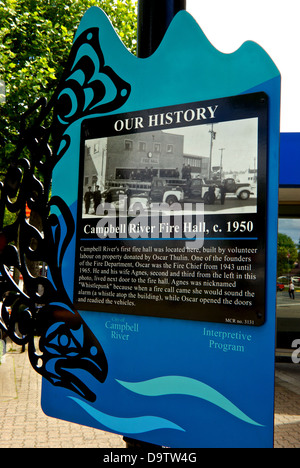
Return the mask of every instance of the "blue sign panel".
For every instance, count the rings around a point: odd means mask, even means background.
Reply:
[[[41,342],[45,363],[41,406],[48,415],[168,447],[271,447],[273,443],[276,247],[280,78],[278,70],[267,54],[255,43],[248,42],[233,54],[224,55],[213,48],[192,17],[181,11],[173,21],[159,49],[149,59],[137,59],[124,48],[104,13],[93,7],[85,15],[78,29],[56,108],[59,139],[53,181],[53,213],[59,221],[55,231],[66,301],[51,303],[53,311],[48,330]]]
[[[300,133],[281,133],[280,136],[280,186],[285,187],[298,187],[299,185],[300,155],[299,156],[300,138]]]

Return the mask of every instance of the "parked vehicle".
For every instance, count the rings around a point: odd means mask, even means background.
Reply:
[[[165,178],[154,177],[152,181],[151,188],[149,194],[149,200],[151,203],[156,202],[162,202],[171,205],[178,202],[182,201],[184,196],[183,188],[180,186],[173,186],[168,184]]]
[[[156,177],[152,182],[149,197],[152,202],[165,202],[170,205],[176,202],[203,202],[209,204],[213,204],[216,197],[215,190],[218,186],[212,183],[206,183],[204,179],[200,178],[187,180],[181,179],[168,179]]]
[[[131,215],[137,215],[145,211],[149,208],[149,203],[148,194],[146,193],[140,193],[142,194],[135,195],[130,198],[128,210],[128,214]]]
[[[107,202],[110,202],[122,209],[120,205],[120,198],[125,197],[129,198],[140,195],[141,191],[148,196],[149,203],[166,203],[171,206],[173,203],[194,202],[202,202],[206,204],[214,204],[215,200],[221,198],[221,194],[232,193],[242,200],[247,200],[250,196],[254,194],[253,187],[248,183],[238,183],[232,178],[227,178],[222,181],[207,180],[203,178],[199,177],[192,179],[186,179],[159,177],[153,177],[152,182],[127,181],[124,188],[120,181],[110,181],[108,189],[104,195]]]
[[[102,203],[105,199],[105,203],[109,203],[113,206],[114,206],[116,210],[124,210],[128,195],[126,189],[123,187],[120,187],[116,188],[111,188],[102,194]]]
[[[238,198],[242,200],[246,200],[249,199],[250,195],[254,195],[253,187],[248,183],[237,183],[234,178],[225,178],[223,182],[226,193],[234,193],[237,197]]]
[[[204,179],[200,178],[194,178],[196,179],[191,179],[182,187],[184,192],[184,201],[188,202],[193,201],[202,201],[206,204],[213,204],[216,198],[216,188],[220,188],[217,184],[213,183],[206,183]]]
[[[289,284],[291,280],[295,286],[300,286],[300,277],[296,276],[282,276],[278,278],[277,281],[282,284],[287,285]]]

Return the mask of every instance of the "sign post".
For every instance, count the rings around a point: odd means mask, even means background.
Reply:
[[[178,12],[186,9],[186,0],[153,0],[150,2],[146,0],[138,0],[138,32],[137,55],[141,58],[146,58],[153,54],[157,49],[161,42],[171,22]]]
[[[41,335],[38,371],[43,375],[42,409],[50,416],[109,431],[140,441],[168,447],[273,447],[276,261],[280,74],[268,55],[257,44],[249,42],[232,54],[222,54],[211,45],[196,22],[186,11],[179,11],[172,21],[159,47],[141,52],[146,58],[134,58],[124,47],[103,11],[94,7],[87,11],[76,34],[68,65],[58,91],[55,109],[57,163],[53,171],[51,228],[55,262],[47,271],[52,288]],[[174,8],[181,10],[185,2],[173,2]]]

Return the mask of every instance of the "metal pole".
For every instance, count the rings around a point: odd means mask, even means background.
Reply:
[[[174,16],[181,10],[186,10],[186,0],[138,0],[138,22],[137,45],[137,54],[139,58],[145,58],[151,56],[159,46]],[[124,439],[127,448],[140,448],[145,449],[158,446],[126,437]]]
[[[177,13],[182,10],[186,10],[186,0],[138,0],[138,22],[137,45],[137,57],[144,58],[148,57],[154,53],[160,44],[172,20]]]
[[[209,180],[211,180],[212,170],[212,157],[213,145],[213,141],[215,138],[215,133],[213,127],[213,123],[211,126],[211,130],[209,130],[210,135],[211,134],[210,144],[210,148],[209,165]]]

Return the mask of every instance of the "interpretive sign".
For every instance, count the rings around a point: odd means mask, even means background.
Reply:
[[[265,259],[266,181],[268,112],[268,98],[263,92],[247,95],[85,120],[82,126],[81,162],[79,194],[75,284],[75,305],[78,310],[89,310],[238,324],[245,325],[262,325],[265,318]],[[187,147],[195,154],[207,154],[212,138],[227,140],[227,147],[216,171],[209,172],[212,162],[209,157],[186,157]],[[93,184],[106,188],[97,197],[89,184],[90,166],[104,177]],[[185,164],[186,160],[195,164]]]
[[[91,8],[81,21],[57,97],[55,116],[57,126],[56,163],[53,174],[51,214],[56,262],[47,274],[60,295],[53,293],[40,343],[40,371],[43,375],[42,408],[48,415],[166,447],[271,447],[273,442],[277,203],[278,181],[280,74],[271,59],[256,43],[245,43],[236,53],[224,55],[214,49],[191,16],[184,11],[176,15],[159,48],[150,58],[138,59],[129,53],[116,35],[106,15],[99,8]]]

